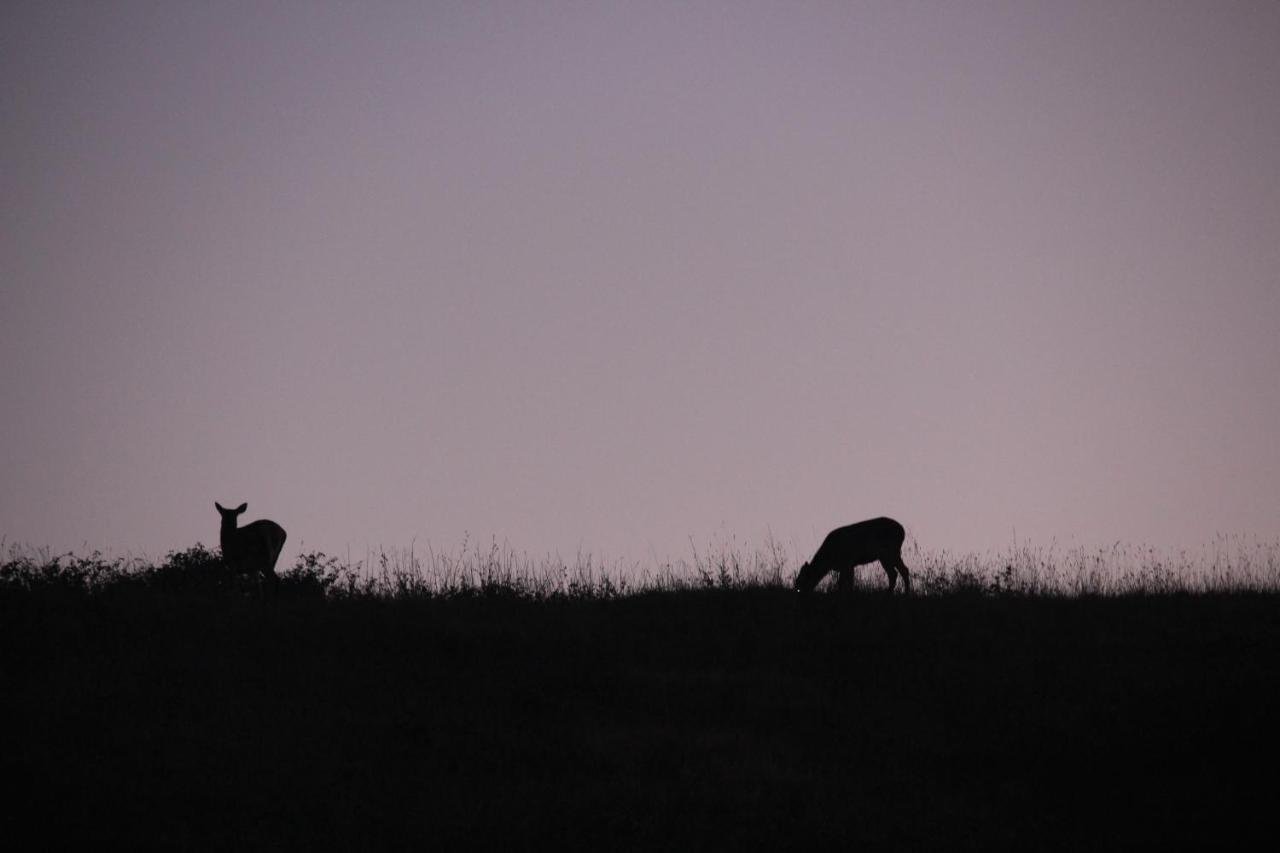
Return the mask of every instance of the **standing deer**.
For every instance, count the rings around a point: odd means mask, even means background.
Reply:
[[[281,526],[271,520],[259,520],[242,527],[237,527],[237,517],[247,510],[247,502],[229,511],[215,501],[215,506],[221,515],[220,542],[224,564],[233,572],[255,575],[274,586],[277,579],[274,569],[287,535]]]
[[[879,560],[888,578],[890,594],[895,589],[898,573],[902,575],[905,593],[911,592],[909,572],[901,557],[901,548],[905,539],[905,531],[901,523],[886,517],[880,517],[837,528],[828,534],[811,560],[802,566],[794,581],[794,588],[801,592],[810,592],[831,570],[838,573],[840,590],[852,590],[855,567]]]

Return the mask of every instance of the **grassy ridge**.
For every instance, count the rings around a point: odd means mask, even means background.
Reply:
[[[0,584],[0,689],[4,695],[0,761],[19,792],[3,804],[3,830],[34,829],[50,842],[85,838],[203,849],[289,845],[376,849],[399,844],[532,847],[537,843],[618,848],[829,846],[1070,849],[1163,841],[1220,843],[1264,822],[1280,744],[1268,697],[1280,670],[1280,596],[1268,593],[1081,596],[974,595],[971,589],[914,597],[799,595],[765,584],[537,598],[496,584],[442,596],[324,595],[320,579],[294,578],[274,600],[244,595],[239,589],[156,581],[108,584],[94,593],[76,584]]]

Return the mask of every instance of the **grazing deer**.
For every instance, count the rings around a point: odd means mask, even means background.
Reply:
[[[271,520],[259,520],[242,527],[237,527],[237,517],[247,509],[247,502],[229,511],[215,501],[215,506],[221,515],[220,542],[224,564],[234,572],[254,575],[275,585],[276,579],[274,568],[286,538],[286,532],[281,526]]]
[[[828,534],[811,560],[802,566],[794,581],[794,589],[803,592],[811,591],[831,570],[839,574],[839,587],[843,590],[852,589],[855,567],[878,560],[888,577],[889,593],[893,593],[899,572],[903,579],[905,593],[911,592],[909,572],[901,557],[901,548],[905,539],[905,531],[902,525],[893,519],[882,517],[860,522],[833,530]]]

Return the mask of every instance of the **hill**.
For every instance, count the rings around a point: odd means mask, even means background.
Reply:
[[[775,586],[535,599],[492,589],[448,596],[333,598],[285,590],[274,598],[230,592],[165,591],[142,584],[94,594],[11,588],[0,594],[3,771],[13,790],[3,807],[4,833],[32,832],[49,847],[90,839],[153,847],[211,849],[541,846],[661,849],[838,847],[1067,849],[1229,841],[1262,824],[1271,807],[1269,777],[1280,751],[1270,700],[1280,662],[1280,596],[1259,593],[1101,596],[794,594]]]

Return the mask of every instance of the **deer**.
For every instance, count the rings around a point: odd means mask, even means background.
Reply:
[[[901,558],[901,549],[905,539],[905,530],[899,522],[887,517],[880,517],[859,522],[832,530],[825,538],[811,560],[803,564],[794,580],[794,589],[798,592],[811,592],[828,572],[835,571],[839,576],[838,586],[842,590],[852,590],[855,567],[876,561],[880,563],[888,578],[888,592],[892,594],[896,586],[898,575],[902,576],[905,593],[910,594],[911,590],[909,570]]]
[[[274,589],[277,578],[274,568],[287,536],[286,531],[274,521],[259,520],[242,527],[237,527],[238,516],[246,511],[248,503],[243,503],[234,509],[226,509],[215,501],[215,506],[221,516],[220,543],[224,563],[229,570],[238,574],[249,574],[269,582]]]

